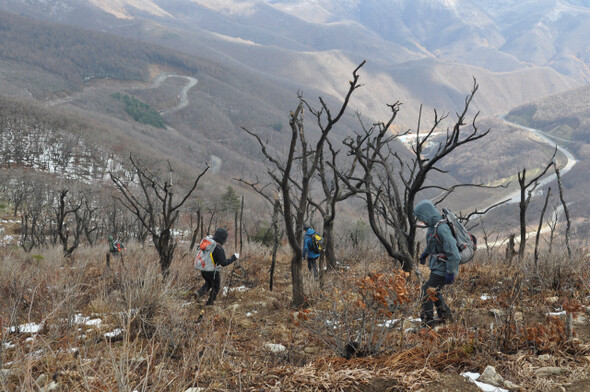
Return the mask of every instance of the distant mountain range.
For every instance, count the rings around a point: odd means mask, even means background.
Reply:
[[[508,182],[523,166],[533,170],[543,165],[552,148],[545,145],[542,155],[524,132],[514,130],[495,117],[512,111],[510,116],[566,139],[581,143],[576,153],[585,154],[589,113],[570,104],[588,105],[585,87],[590,80],[590,53],[585,39],[590,36],[590,1],[538,0],[534,1],[478,0],[190,0],[0,0],[0,89],[2,95],[37,100],[49,111],[62,109],[104,125],[110,138],[119,133],[136,142],[135,149],[154,151],[153,158],[171,157],[189,168],[208,160],[216,162],[224,175],[219,190],[235,176],[253,176],[264,172],[263,159],[256,143],[245,136],[240,127],[252,129],[280,153],[286,139],[289,111],[295,109],[298,91],[311,100],[321,96],[331,105],[344,93],[352,71],[364,60],[368,61],[361,71],[362,88],[354,95],[347,115],[336,131],[341,136],[357,128],[356,111],[369,122],[386,119],[387,105],[400,100],[403,104],[395,125],[399,129],[415,128],[421,104],[424,115],[422,125],[427,127],[434,108],[453,120],[476,78],[480,86],[470,113],[481,112],[481,128],[493,128],[491,135],[464,154],[453,156],[444,167],[450,171],[444,181]],[[189,76],[199,82],[187,93],[188,107],[163,116],[167,126],[165,130],[134,122],[113,97],[117,94],[135,96],[160,113],[176,103],[178,93],[187,79],[170,77],[156,89],[151,82],[161,72]],[[583,158],[574,172],[583,175]],[[577,188],[575,195],[584,195],[584,190]]]
[[[364,78],[366,87],[354,104],[356,109],[371,117],[383,116],[386,112],[385,103],[400,100],[406,104],[399,118],[407,127],[415,123],[419,104],[452,112],[461,104],[474,76],[481,83],[481,92],[474,106],[484,114],[500,113],[525,102],[581,85],[590,80],[590,53],[587,49],[586,37],[590,36],[590,6],[588,2],[555,0],[527,1],[447,0],[289,0],[262,1],[206,0],[183,1],[177,0],[95,0],[86,2],[77,0],[1,0],[0,8],[30,16],[150,41],[191,54],[257,71],[284,86],[295,86],[305,91],[310,86],[324,93],[333,95],[342,90],[351,71],[364,59],[368,60]]]

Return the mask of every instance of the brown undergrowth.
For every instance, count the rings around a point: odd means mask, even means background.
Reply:
[[[185,391],[193,386],[208,391],[434,391],[449,383],[470,390],[460,373],[466,371],[481,372],[490,364],[505,378],[527,390],[553,390],[558,387],[569,388],[574,380],[587,379],[590,350],[590,328],[586,320],[589,291],[582,257],[569,262],[555,258],[552,265],[561,265],[559,278],[545,270],[536,273],[525,262],[510,266],[500,261],[478,259],[462,268],[456,284],[444,289],[447,301],[454,311],[454,321],[432,330],[418,328],[420,278],[415,274],[408,276],[384,258],[367,262],[343,261],[344,268],[326,272],[322,280],[314,280],[305,272],[305,288],[309,308],[293,309],[290,304],[291,293],[289,255],[279,256],[273,291],[269,291],[269,258],[250,249],[248,260],[241,263],[246,273],[233,275],[231,287],[210,307],[194,293],[201,283],[188,258],[175,260],[169,279],[163,280],[157,267],[157,259],[150,249],[129,244],[124,265],[115,259],[105,271],[103,248],[82,248],[74,260],[63,261],[59,249],[45,250],[34,256],[13,248],[0,249],[0,369],[0,391],[32,391],[53,386],[63,391]],[[537,370],[548,366],[561,369],[557,375],[539,376]],[[223,269],[226,286],[234,265]],[[567,314],[572,314],[573,329],[568,337]]]

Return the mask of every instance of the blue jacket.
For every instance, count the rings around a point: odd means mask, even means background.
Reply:
[[[303,258],[307,257],[306,256],[310,259],[314,259],[319,258],[320,254],[315,252],[311,249],[312,247],[312,240],[313,242],[312,235],[316,232],[312,228],[308,228],[304,236],[303,253]]]
[[[430,200],[424,200],[415,205],[414,212],[415,217],[427,225],[426,244],[425,251],[429,256],[429,268],[433,274],[444,277],[448,273],[452,273],[457,277],[458,273],[460,258],[459,252],[456,241],[449,227],[445,222],[438,225],[437,232],[438,239],[434,237],[435,231],[435,225],[442,219],[442,215],[438,212]]]

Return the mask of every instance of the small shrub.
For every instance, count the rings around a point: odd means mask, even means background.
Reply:
[[[363,278],[347,281],[342,289],[332,289],[331,295],[326,294],[326,298],[332,298],[331,306],[325,309],[309,310],[304,310],[297,313],[294,318],[296,325],[301,323],[316,335],[332,350],[339,355],[347,359],[356,356],[369,356],[390,349],[384,345],[392,340],[387,338],[395,331],[392,327],[396,321],[390,318],[401,310],[402,306],[410,302],[409,292],[406,286],[406,280],[409,274],[403,271],[396,271],[393,276],[377,273],[371,273]]]

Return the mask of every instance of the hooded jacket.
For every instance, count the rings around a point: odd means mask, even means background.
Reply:
[[[448,273],[453,274],[457,277],[458,273],[460,258],[459,252],[456,241],[447,223],[440,223],[436,231],[438,239],[434,236],[436,224],[442,219],[442,215],[438,211],[430,200],[424,200],[415,205],[414,212],[415,217],[427,225],[426,244],[425,251],[429,256],[429,268],[433,274],[444,277]]]
[[[237,258],[233,254],[231,258],[227,258],[224,250],[222,247],[226,241],[228,236],[228,232],[222,228],[218,228],[213,236],[213,241],[215,241],[217,245],[216,246],[212,253],[213,258],[215,265],[215,270],[218,271],[220,270],[222,266],[226,266],[232,264]]]
[[[310,259],[314,259],[319,258],[320,254],[313,251],[312,248],[312,235],[316,233],[314,229],[310,228],[308,228],[304,236],[303,254],[303,258],[307,257],[306,256]]]

